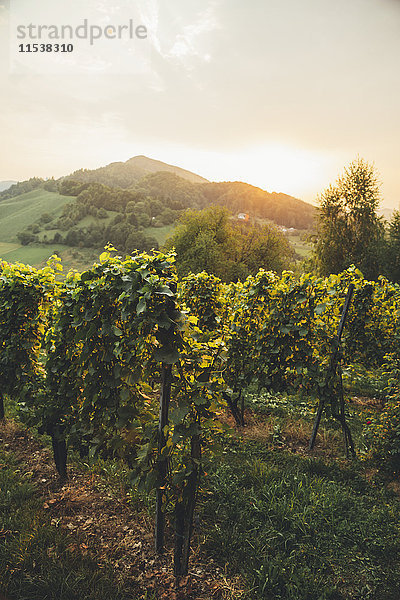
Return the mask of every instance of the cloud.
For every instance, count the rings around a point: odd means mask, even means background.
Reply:
[[[198,15],[197,20],[184,26],[181,34],[177,36],[175,41],[172,47],[166,56],[180,60],[185,65],[187,59],[196,58],[205,60],[207,63],[211,59],[210,55],[205,48],[207,40],[212,33],[220,27],[216,15],[216,4],[212,3],[201,15]]]
[[[151,32],[151,37],[154,48],[162,59],[177,65],[186,70],[191,71],[202,61],[209,62],[211,58],[211,51],[213,36],[216,30],[220,28],[218,13],[219,1],[213,0],[199,10],[195,10],[191,7],[182,10],[182,3],[172,0],[166,5],[161,6],[156,0],[151,0],[148,5],[144,18],[147,22]]]
[[[2,27],[0,34],[0,109],[3,179],[18,178],[18,173],[6,173],[12,152],[15,165],[39,165],[36,147],[49,148],[42,172],[53,173],[51,151],[74,161],[73,168],[105,160],[124,159],[135,153],[157,155],[159,148],[180,145],[183,157],[189,151],[227,153],[279,144],[335,156],[343,166],[358,153],[378,163],[383,179],[393,181],[391,196],[399,198],[397,145],[400,134],[400,123],[397,117],[400,100],[400,81],[398,74],[400,3],[389,0],[335,0],[267,0],[254,0],[248,5],[239,0],[152,0],[92,0],[101,10],[100,19],[118,21],[117,8],[124,10],[134,3],[136,19],[147,25],[152,52],[149,68],[141,74],[117,75],[122,55],[130,59],[124,46],[119,46],[119,57],[107,56],[113,65],[106,77],[97,71],[105,66],[95,62],[95,54],[87,54],[86,74],[9,76],[8,67],[7,26]],[[91,5],[89,0],[84,6],[80,2],[77,20],[85,17]],[[0,25],[8,11],[0,9]],[[311,165],[307,175],[314,178]],[[163,159],[170,162],[166,149]],[[265,167],[257,165],[261,173]]]

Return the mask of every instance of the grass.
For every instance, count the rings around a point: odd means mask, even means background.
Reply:
[[[160,247],[163,246],[167,238],[171,236],[177,224],[172,224],[167,226],[159,227],[149,227],[144,229],[144,233],[149,236],[151,236],[156,239]]]
[[[46,245],[32,244],[25,246],[9,243],[0,243],[0,258],[12,263],[19,262],[36,267],[44,266],[49,257],[57,251],[62,260],[63,270],[64,274],[73,269],[78,271],[82,271],[90,267],[99,257],[99,251],[89,248],[80,248],[70,247],[63,244],[50,244]]]
[[[30,244],[22,247],[17,241],[17,234],[36,222],[43,213],[47,212],[54,218],[61,215],[64,205],[69,202],[73,202],[75,198],[39,189],[4,201],[0,202],[0,258],[12,263],[20,262],[37,267],[42,266],[52,253],[57,250],[63,260],[64,272],[68,272],[70,269],[83,270],[91,266],[98,257],[98,252],[91,249],[70,248],[62,244]],[[174,230],[174,224],[158,228],[150,227],[145,229],[145,233],[154,237],[161,247]],[[107,218],[100,220],[88,215],[77,224],[78,228],[84,228],[93,224],[108,225],[118,212],[107,211]],[[52,239],[56,233],[61,233],[58,229],[47,230],[43,228],[38,234],[39,242],[43,241],[45,235],[48,239]]]
[[[42,214],[46,212],[54,216],[60,215],[65,204],[74,200],[74,198],[47,191],[42,189],[37,189],[10,199],[0,202],[0,242],[15,242],[17,239],[17,234],[36,221]]]
[[[381,367],[379,368],[366,369],[362,364],[351,364],[343,370],[343,380],[346,390],[350,393],[368,397],[382,399],[387,395],[387,391],[385,389],[388,385],[388,374],[384,375]]]
[[[49,257],[56,251],[60,254],[69,247],[59,244],[55,244],[42,246],[37,244],[30,244],[27,246],[22,246],[3,255],[3,258],[8,262],[12,263],[19,262],[36,267],[44,264]]]
[[[20,248],[21,245],[16,243],[6,243],[0,242],[0,257],[4,257],[7,254],[19,248]]]
[[[264,443],[250,442],[244,445],[239,442],[228,442],[222,462],[216,467],[208,469],[209,476],[202,504],[202,513],[205,524],[205,549],[217,560],[227,567],[229,573],[239,573],[244,576],[249,586],[248,599],[305,600],[374,599],[397,600],[400,596],[400,535],[399,531],[400,505],[398,499],[381,490],[374,489],[359,473],[357,468],[343,467],[317,459],[297,457],[284,452],[267,450]]]
[[[109,568],[100,568],[95,559],[83,556],[79,548],[79,540],[60,530],[51,524],[28,477],[22,475],[19,467],[4,450],[0,451],[0,590],[12,600],[31,600],[35,598],[43,600],[76,600],[83,598],[90,600],[133,600],[134,596],[123,590]]]
[[[36,234],[39,242],[43,242],[44,240],[53,239],[54,239],[54,235],[58,233],[62,235],[66,233],[64,232],[63,232],[59,229],[54,229],[46,230],[44,229],[37,234]]]
[[[106,210],[107,217],[103,219],[99,219],[94,217],[90,215],[85,216],[77,225],[78,228],[83,228],[87,227],[91,225],[109,225],[111,221],[115,218],[115,216],[119,214],[117,211],[110,211]]]
[[[324,420],[319,446],[322,456],[313,457],[305,452],[311,421],[310,405],[296,397],[266,394],[259,397],[253,392],[248,394],[247,401],[254,411],[242,435],[221,434],[221,452],[204,468],[207,472],[199,495],[197,541],[206,557],[214,559],[233,581],[237,577],[246,584],[246,591],[231,598],[250,600],[398,600],[400,593],[400,502],[398,496],[386,490],[384,484],[374,485],[365,476],[366,465],[362,460],[349,464],[342,457],[340,432]],[[111,571],[103,570],[99,581],[92,569],[93,563],[77,551],[71,554],[67,548],[78,546],[76,540],[58,538],[60,531],[50,527],[29,483],[19,472],[9,457],[0,472],[0,513],[4,521],[0,525],[0,572],[5,572],[9,582],[3,590],[17,598],[102,598],[108,590],[110,600],[125,597],[118,587],[112,592],[108,587],[114,579]],[[125,487],[129,478],[128,470],[111,460],[87,459],[86,467],[96,478],[99,488],[111,486],[117,495],[121,483]],[[3,547],[1,532],[5,530],[13,533],[6,536],[14,545]],[[60,582],[67,572],[69,588],[65,596]],[[81,596],[74,596],[78,577],[83,577]],[[59,560],[50,560],[49,549],[56,548]],[[48,592],[50,577],[59,587]],[[255,421],[260,434],[252,437]],[[11,482],[2,479],[7,471]],[[132,500],[140,498],[134,490]],[[12,405],[5,408],[12,414]],[[84,595],[89,588],[92,595]],[[331,459],[326,456],[331,448]]]
[[[311,253],[311,245],[301,239],[300,235],[289,235],[288,239],[291,245],[299,256],[303,259],[309,257]]]

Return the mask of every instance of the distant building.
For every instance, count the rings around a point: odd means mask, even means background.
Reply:
[[[239,221],[240,220],[241,220],[245,222],[248,222],[250,218],[248,213],[239,213],[237,217]]]

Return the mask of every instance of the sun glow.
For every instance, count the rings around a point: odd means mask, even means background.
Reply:
[[[338,167],[341,163],[335,156],[279,143],[273,143],[243,148],[228,152],[218,151],[209,152],[192,148],[154,146],[152,150],[148,149],[147,156],[175,164],[199,174],[212,181],[243,181],[266,190],[286,193],[310,202],[315,201],[316,195],[322,191],[336,176]]]

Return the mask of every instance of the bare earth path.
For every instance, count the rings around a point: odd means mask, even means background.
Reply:
[[[0,423],[0,444],[15,456],[23,473],[29,473],[38,495],[43,502],[43,508],[48,511],[52,526],[69,530],[74,541],[70,547],[71,553],[79,548],[83,555],[87,553],[96,560],[100,569],[106,563],[111,563],[115,571],[138,599],[148,597],[145,592],[155,591],[157,599],[180,600],[201,600],[242,598],[243,586],[239,580],[225,577],[222,569],[218,567],[208,558],[202,555],[200,548],[200,534],[194,536],[189,576],[176,581],[172,574],[173,549],[169,546],[164,556],[157,556],[154,551],[152,520],[145,509],[139,510],[132,504],[130,495],[121,486],[117,489],[112,489],[98,476],[80,469],[74,465],[69,466],[69,478],[66,484],[61,484],[55,470],[50,450],[30,435],[29,431],[9,420]],[[172,540],[172,532],[168,532],[168,537]]]

